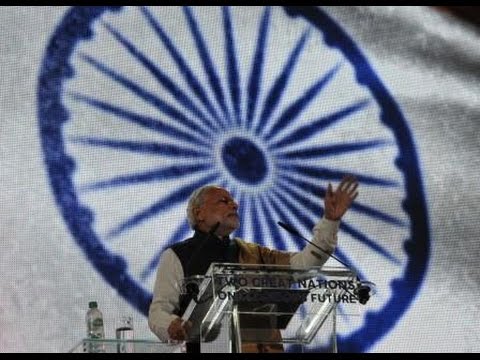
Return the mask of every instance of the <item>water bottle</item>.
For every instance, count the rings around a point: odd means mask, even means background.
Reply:
[[[88,339],[96,340],[100,340],[104,339],[105,335],[104,329],[103,316],[99,309],[96,301],[90,301],[89,304],[89,309],[86,314],[87,334]],[[93,342],[89,342],[88,352],[105,352],[104,345],[100,342],[91,341]]]

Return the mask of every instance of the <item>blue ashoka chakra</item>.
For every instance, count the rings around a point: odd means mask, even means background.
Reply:
[[[162,250],[192,233],[185,219],[185,202],[192,191],[203,184],[214,183],[227,187],[239,202],[242,224],[235,235],[278,249],[299,250],[305,243],[278,229],[277,221],[287,221],[307,236],[323,212],[323,199],[328,182],[338,182],[345,173],[355,174],[360,183],[360,195],[341,223],[336,255],[359,272],[360,277],[377,283],[377,292],[358,321],[351,321],[340,309],[339,350],[360,352],[368,349],[391,330],[413,302],[423,282],[429,258],[429,230],[421,175],[412,136],[401,110],[355,42],[321,9],[313,7],[73,7],[58,25],[46,49],[38,84],[38,111],[41,139],[50,181],[58,206],[75,240],[97,271],[134,307],[147,316],[154,276]]]

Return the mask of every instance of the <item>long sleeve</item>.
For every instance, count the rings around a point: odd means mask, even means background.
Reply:
[[[311,241],[316,245],[325,251],[330,254],[333,253],[337,244],[337,234],[340,222],[341,221],[331,221],[324,217],[313,227],[313,238]],[[321,266],[328,260],[328,256],[323,252],[319,250],[309,243],[307,243],[303,250],[292,255],[290,259],[290,265],[300,267]],[[313,251],[318,255],[316,256],[311,253]]]
[[[160,263],[157,271],[152,302],[149,309],[148,323],[151,330],[160,340],[165,341],[169,340],[167,329],[172,321],[177,317],[173,312],[179,307],[179,299],[181,282],[183,278],[183,270],[180,261],[175,253],[171,249],[167,249],[163,253],[160,259]]]

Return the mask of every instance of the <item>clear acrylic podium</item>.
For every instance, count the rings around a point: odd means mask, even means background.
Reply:
[[[184,279],[183,290],[192,297],[182,319],[191,322],[193,326],[190,332],[190,342],[200,342],[201,353],[217,352],[224,353],[257,352],[311,352],[337,352],[336,335],[336,317],[337,305],[342,303],[343,308],[349,308],[346,312],[352,315],[358,314],[358,304],[355,293],[356,285],[356,274],[346,267],[313,267],[302,269],[279,265],[253,265],[222,263],[212,263],[205,276],[197,276]]]

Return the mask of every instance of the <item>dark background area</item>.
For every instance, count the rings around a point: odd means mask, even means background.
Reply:
[[[480,6],[431,6],[439,11],[447,12],[463,20],[479,27],[480,27]]]

